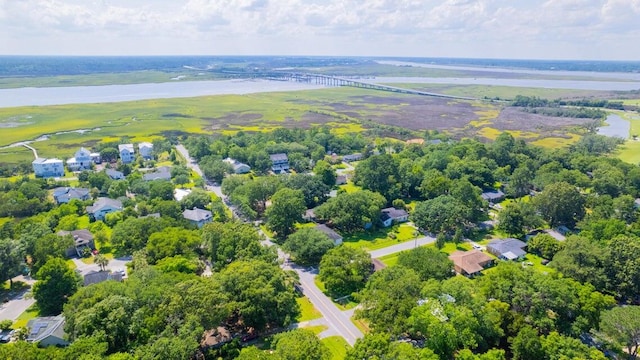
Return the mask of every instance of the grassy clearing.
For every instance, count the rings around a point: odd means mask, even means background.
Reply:
[[[370,332],[371,330],[367,321],[363,319],[359,319],[351,318],[352,323],[361,330],[363,334],[366,334]]]
[[[77,266],[73,260],[71,259],[70,259],[66,260],[66,262],[67,266],[71,269],[76,269],[77,267]]]
[[[39,310],[35,304],[34,304],[22,313],[16,320],[12,326],[13,329],[19,329],[27,326],[28,321],[35,318],[39,316]]]
[[[311,331],[316,335],[318,335],[329,328],[325,325],[317,325],[315,326],[302,327],[304,328]]]
[[[378,259],[387,266],[390,267],[390,266],[394,266],[397,264],[399,255],[401,253],[396,253],[392,254],[386,255]]]
[[[440,93],[457,96],[493,99],[509,100],[514,99],[516,95],[529,96],[534,96],[547,99],[552,99],[572,97],[587,97],[599,94],[604,94],[604,92],[585,90],[555,89],[517,87],[501,86],[467,85],[432,84],[405,83],[401,84],[388,84],[394,86],[415,89]]]
[[[405,224],[396,225],[390,228],[381,229],[371,232],[363,232],[348,236],[343,239],[344,244],[351,247],[364,249],[369,251],[383,248],[405,242],[415,238],[414,234],[415,230],[413,227],[405,223]],[[390,232],[396,234],[396,239],[389,237]]]
[[[338,187],[348,193],[351,193],[356,192],[362,190],[362,187],[356,185],[352,182],[350,181],[343,185],[341,185]]]
[[[640,116],[629,112],[616,111],[615,113],[620,116],[624,119],[630,122],[631,127],[630,132],[631,138],[627,139],[624,145],[620,147],[616,155],[619,158],[624,161],[629,163],[636,164],[640,163],[640,140],[634,140],[632,136],[640,136]]]
[[[566,134],[571,138],[555,137],[547,137],[537,140],[531,142],[531,144],[543,147],[550,148],[558,148],[567,146],[572,144],[576,142],[580,139],[580,135],[568,133],[570,134]]]
[[[296,299],[296,300],[300,307],[301,312],[300,316],[295,321],[300,322],[307,321],[317,319],[322,317],[321,313],[319,312],[307,298],[303,296]]]
[[[321,340],[321,344],[322,343],[329,348],[331,354],[330,359],[333,360],[342,360],[345,358],[347,351],[352,347],[340,336],[332,336],[322,339]]]

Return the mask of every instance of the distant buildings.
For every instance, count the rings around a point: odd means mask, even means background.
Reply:
[[[67,161],[67,166],[70,171],[76,171],[91,170],[93,162],[92,157],[90,151],[83,147],[82,147],[75,153],[75,157],[69,158]]]
[[[363,157],[364,156],[360,153],[353,153],[355,154],[346,155],[342,156],[342,161],[347,162],[352,162],[361,160]]]
[[[193,208],[192,210],[187,209],[183,211],[183,217],[191,223],[195,225],[199,228],[203,227],[207,223],[213,222],[213,216],[211,211],[206,210],[197,208]]]
[[[148,142],[142,142],[138,144],[138,149],[140,154],[144,159],[148,160],[153,158],[153,144]]]
[[[30,330],[26,340],[28,342],[37,343],[40,347],[57,346],[65,346],[69,345],[69,342],[65,340],[65,335],[64,328],[65,320],[62,315],[51,317],[42,317],[31,319],[27,324],[27,328]]]
[[[54,199],[57,204],[67,203],[74,199],[77,199],[83,201],[90,199],[90,190],[85,188],[60,187],[53,189],[53,195]]]
[[[286,173],[289,172],[289,164],[287,154],[283,153],[279,153],[275,154],[269,155],[272,162],[272,171],[276,174]]]
[[[243,174],[247,173],[251,171],[251,167],[248,165],[231,158],[227,158],[223,160],[223,161],[231,165],[233,168],[235,174]]]
[[[48,159],[46,158],[37,158],[32,162],[32,166],[35,173],[36,177],[59,177],[64,175],[64,168],[63,161],[59,159],[55,158]]]
[[[497,203],[503,200],[505,196],[505,195],[502,191],[498,190],[494,190],[490,191],[482,192],[481,196],[482,198],[492,204]]]
[[[126,164],[129,163],[133,162],[135,158],[135,154],[133,144],[119,144],[118,147],[119,152],[122,163]]]
[[[121,201],[103,197],[99,197],[93,205],[86,208],[87,213],[95,220],[104,220],[106,215],[106,214],[122,210],[123,206]]]

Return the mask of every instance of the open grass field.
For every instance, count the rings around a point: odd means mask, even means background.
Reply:
[[[351,348],[349,344],[340,336],[333,336],[321,339],[321,343],[328,347],[331,353],[330,360],[342,360],[345,358],[347,351]]]
[[[405,223],[391,227],[392,228],[381,229],[371,232],[363,232],[344,237],[343,241],[346,246],[368,250],[370,251],[379,249],[394,245],[414,239],[415,228]],[[394,233],[396,237],[395,239],[389,236],[390,233]]]
[[[301,315],[295,320],[298,322],[313,320],[322,317],[321,313],[311,304],[307,297],[302,296],[297,298],[296,301],[299,305],[301,310]]]
[[[519,111],[499,102],[456,100],[343,87],[303,91],[149,100],[127,102],[8,108],[0,109],[0,163],[14,163],[33,160],[32,154],[25,148],[1,148],[7,145],[48,135],[48,140],[32,143],[41,157],[69,158],[80,145],[90,148],[97,143],[105,141],[116,141],[125,136],[132,142],[148,141],[167,135],[216,134],[233,134],[239,131],[259,132],[284,127],[307,128],[322,125],[328,126],[337,134],[356,133],[379,127],[403,128],[409,136],[420,136],[424,130],[437,130],[447,132],[455,138],[481,137],[491,141],[502,131],[510,131],[515,136],[543,146],[564,146],[574,141],[574,129],[585,120],[551,118]],[[466,89],[472,93],[480,89]],[[500,89],[505,95],[508,89]]]
[[[625,120],[629,121],[631,126],[630,131],[631,138],[627,139],[624,145],[620,147],[616,156],[624,161],[635,164],[640,164],[640,138],[636,137],[640,135],[640,114],[629,112],[616,111],[615,113]],[[636,101],[640,102],[640,100]]]

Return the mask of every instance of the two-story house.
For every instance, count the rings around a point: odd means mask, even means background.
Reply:
[[[269,155],[272,162],[272,170],[275,174],[279,174],[289,172],[289,164],[287,154],[283,153],[279,153],[275,154]]]
[[[122,163],[126,164],[129,163],[133,162],[135,158],[135,154],[133,144],[119,144],[118,147],[119,152]]]
[[[59,159],[53,158],[49,159],[45,158],[37,158],[32,162],[32,166],[35,173],[36,177],[59,177],[64,175],[64,168],[63,161]]]
[[[138,143],[138,149],[139,153],[144,159],[148,160],[153,158],[153,144],[148,142],[140,142],[142,143]]]
[[[75,156],[67,160],[67,166],[70,171],[77,171],[90,170],[92,166],[93,162],[91,152],[82,146],[75,154]]]

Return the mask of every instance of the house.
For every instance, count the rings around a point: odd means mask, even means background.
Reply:
[[[96,164],[98,164],[102,163],[102,161],[100,153],[91,153],[90,156],[92,162]]]
[[[53,197],[57,204],[67,203],[74,199],[77,199],[83,201],[90,199],[90,190],[85,188],[60,187],[53,189]]]
[[[144,174],[143,176],[143,180],[145,181],[162,180],[171,180],[171,168],[166,166],[163,166],[158,168],[157,167],[156,171]]]
[[[360,153],[353,153],[355,154],[346,155],[342,156],[342,161],[347,162],[352,162],[361,160],[363,157],[364,156]]]
[[[303,213],[302,219],[306,221],[316,221],[315,208],[313,209],[307,209],[304,214]]]
[[[527,246],[527,244],[517,239],[508,238],[506,239],[494,240],[490,242],[487,246],[487,251],[494,255],[503,260],[519,260],[523,259],[527,252],[523,249]]]
[[[479,250],[476,249],[468,251],[454,251],[448,258],[454,263],[454,270],[461,275],[472,276],[479,274],[483,269],[492,263],[492,258]]]
[[[67,168],[71,171],[76,171],[91,170],[93,163],[90,151],[83,147],[81,147],[75,154],[75,156],[67,160]]]
[[[55,158],[47,159],[49,158],[37,158],[32,162],[32,166],[35,173],[36,177],[59,177],[64,175],[64,168],[63,161],[59,159]]]
[[[29,320],[26,327],[30,330],[26,342],[38,343],[38,345],[42,347],[53,346],[65,346],[69,345],[69,342],[65,340],[65,334],[64,329],[65,319],[62,315],[50,317],[40,317]]]
[[[123,279],[123,275],[121,272],[101,271],[92,271],[86,274],[85,274],[83,278],[84,282],[84,286],[88,286],[90,285],[99,283],[110,280],[121,282]]]
[[[174,189],[174,198],[176,201],[180,201],[186,196],[190,194],[192,190],[190,189],[183,189],[178,188]]]
[[[138,150],[140,154],[144,159],[148,160],[153,158],[153,144],[148,142],[140,142],[142,143],[138,143]]]
[[[502,191],[498,190],[490,190],[492,191],[487,191],[482,193],[481,196],[482,198],[490,203],[496,203],[501,201],[504,199],[505,195]]]
[[[89,230],[83,229],[85,230],[78,230],[68,231],[62,230],[56,233],[58,236],[62,236],[71,235],[74,241],[74,245],[66,249],[65,253],[67,257],[77,256],[82,257],[82,251],[84,248],[88,248],[91,250],[95,250],[94,238],[92,234]]]
[[[251,171],[251,167],[248,165],[240,162],[234,159],[230,158],[227,157],[227,158],[223,160],[225,162],[231,165],[235,174],[243,174],[247,173]]]
[[[104,220],[106,215],[106,214],[122,210],[123,206],[121,201],[103,197],[100,197],[95,201],[93,205],[86,208],[87,213],[95,220]]]
[[[213,216],[211,211],[206,210],[197,208],[193,208],[192,210],[186,209],[183,212],[183,217],[191,223],[195,225],[199,228],[203,227],[207,223],[213,222]]]
[[[272,171],[276,174],[284,173],[289,172],[289,164],[287,154],[283,153],[279,153],[275,154],[269,155],[272,162]]]
[[[129,163],[133,162],[135,158],[135,154],[133,144],[119,144],[118,147],[119,152],[122,163],[126,164]]]
[[[327,235],[333,242],[335,246],[339,245],[343,243],[343,237],[335,231],[327,226],[323,224],[321,224],[316,226],[313,228]]]
[[[124,174],[122,172],[112,169],[106,169],[105,172],[107,176],[114,180],[120,180],[125,178]]]
[[[345,175],[337,175],[336,180],[336,185],[343,185],[347,183],[347,176]]]
[[[381,210],[380,220],[384,227],[388,227],[395,223],[399,223],[408,221],[408,213],[403,209],[397,209],[393,207],[389,207],[391,208],[386,208]]]

